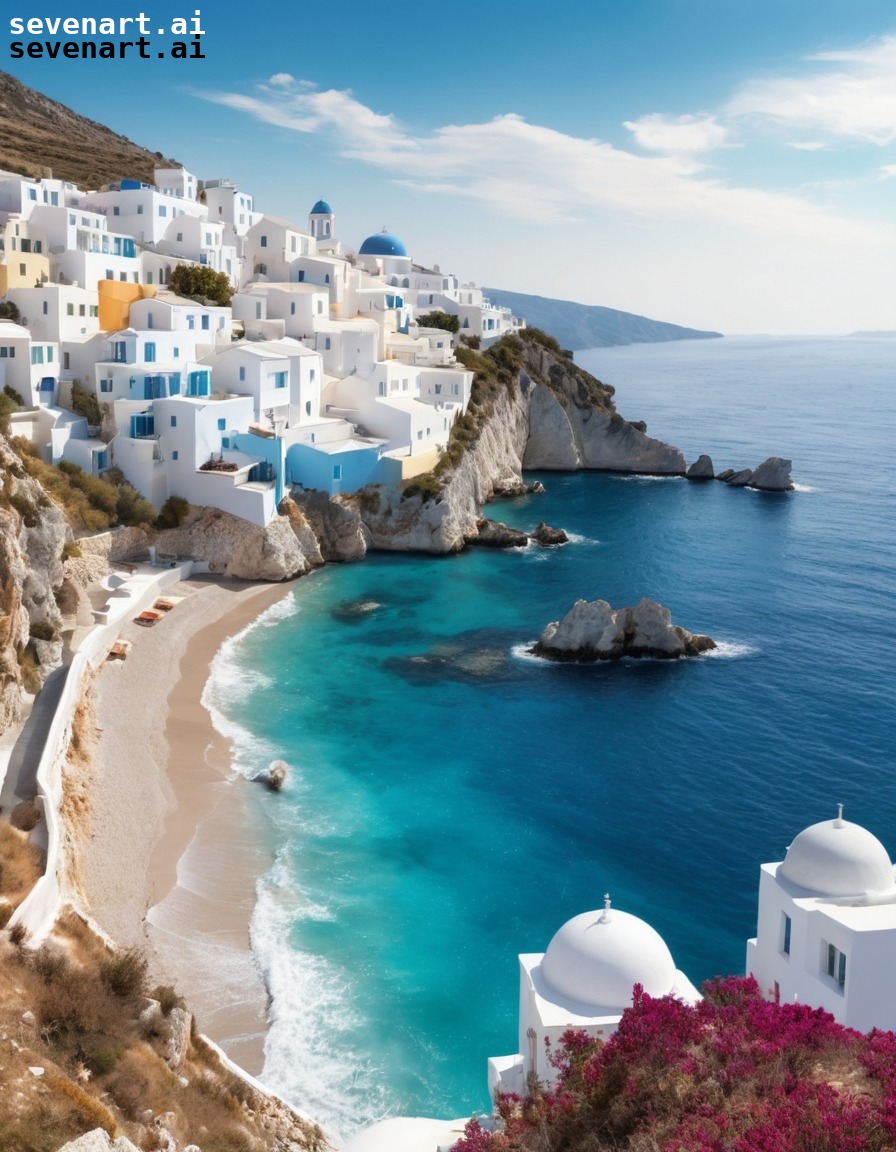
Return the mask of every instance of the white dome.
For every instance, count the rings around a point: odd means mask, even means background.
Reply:
[[[541,974],[549,988],[562,996],[593,1006],[623,1009],[631,1004],[633,985],[642,984],[646,992],[657,997],[669,994],[675,985],[676,970],[672,955],[660,935],[644,921],[626,912],[612,909],[605,919],[602,911],[592,911],[576,916],[561,927],[551,941],[541,963]]]
[[[805,829],[794,840],[777,872],[779,877],[821,896],[832,897],[858,896],[870,892],[891,892],[896,890],[892,863],[884,846],[875,836],[859,825],[838,818],[817,823]]]

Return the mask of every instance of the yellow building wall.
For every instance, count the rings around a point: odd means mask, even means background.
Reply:
[[[11,288],[31,288],[49,280],[50,266],[48,257],[42,254],[14,252],[7,252],[7,259],[0,267],[0,296],[4,296]]]
[[[129,326],[129,314],[131,303],[142,299],[155,297],[157,293],[156,287],[151,285],[142,285],[106,279],[98,281],[97,286],[98,295],[99,329],[107,332],[121,331]]]

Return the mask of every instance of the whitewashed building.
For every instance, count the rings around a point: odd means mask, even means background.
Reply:
[[[634,915],[612,908],[606,895],[603,910],[586,912],[572,918],[557,931],[544,953],[519,955],[520,993],[518,1051],[512,1055],[488,1060],[488,1081],[491,1098],[498,1092],[526,1093],[530,1075],[550,1085],[557,1075],[549,1060],[550,1053],[566,1030],[582,1030],[592,1037],[606,1039],[615,1032],[624,1010],[632,1005],[634,984],[640,984],[651,997],[675,996],[688,1003],[696,1003],[701,995],[684,973],[677,969],[666,942],[649,924]]]
[[[896,962],[896,884],[893,865],[885,846],[865,828],[842,819],[842,804],[836,817],[807,827],[793,840],[782,861],[761,865],[756,937],[748,941],[746,967],[766,996],[782,1002],[795,1000],[828,1010],[840,1024],[865,1032],[873,1027],[896,1030],[896,996],[892,995],[894,966]]]

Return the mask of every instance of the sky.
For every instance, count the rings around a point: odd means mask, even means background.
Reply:
[[[389,5],[354,1],[267,0],[265,4],[155,0],[5,0],[1,68],[74,110],[182,163],[201,178],[229,177],[255,196],[256,207],[301,223],[319,196],[333,205],[337,236],[353,248],[384,226],[401,237],[415,261],[455,273],[465,282],[618,308],[670,322],[730,333],[831,333],[896,328],[896,8],[877,0],[575,0]],[[60,39],[60,33],[12,34],[10,19],[136,16],[143,12],[152,31],[145,59],[89,60],[9,57],[13,41],[36,45]],[[173,20],[193,17],[199,7],[203,59],[171,59],[172,33]]]

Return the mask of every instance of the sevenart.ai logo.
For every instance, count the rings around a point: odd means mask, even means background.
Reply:
[[[10,40],[9,56],[13,59],[31,58],[110,59],[205,59],[201,39],[205,34],[200,9],[195,9],[193,15],[174,18],[167,24],[155,21],[143,11],[131,16],[101,17],[33,17],[17,16],[9,19],[10,36],[20,38]]]

